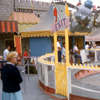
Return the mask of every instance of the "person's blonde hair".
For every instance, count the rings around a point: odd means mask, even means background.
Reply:
[[[10,52],[7,56],[7,61],[10,62],[13,58],[19,56],[15,53],[17,52]]]

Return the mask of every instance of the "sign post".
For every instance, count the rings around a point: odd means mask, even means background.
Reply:
[[[54,47],[55,51],[55,64],[59,63],[58,62],[58,58],[57,45],[57,32],[55,32],[54,35],[54,45],[55,49]]]
[[[67,86],[66,91],[67,89],[66,94],[69,99],[68,86],[68,78],[67,80],[68,76],[67,75],[68,75],[67,71],[68,73],[67,68],[69,65],[69,40],[68,27],[66,27],[65,30],[65,42],[66,54],[66,81],[67,85],[66,88]],[[65,1],[65,13],[69,18],[69,11],[67,3]],[[68,22],[67,21],[67,23],[68,23]]]
[[[61,29],[63,27],[65,27],[65,40],[66,54],[66,69],[65,67],[66,71],[65,70],[66,78],[65,82],[66,81],[67,84],[67,72],[67,68],[69,65],[69,39],[68,28],[70,24],[69,19],[69,13],[68,6],[66,3],[66,7],[65,12],[67,16],[66,17],[62,19],[57,22],[57,19],[55,22],[52,27],[52,28],[51,32],[54,33],[54,40],[55,54],[55,73],[57,73],[57,69],[56,69],[58,65],[58,57],[57,44],[57,31]],[[68,83],[67,85],[66,83],[66,96],[68,97]],[[58,82],[57,80],[56,84]],[[57,84],[56,85],[57,87]],[[56,90],[57,92],[57,89]]]

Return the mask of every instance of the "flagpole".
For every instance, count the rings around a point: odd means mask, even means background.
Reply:
[[[54,47],[55,51],[55,64],[59,63],[58,62],[58,57],[57,44],[57,32],[58,31],[54,32],[54,45],[55,49]],[[56,11],[56,18],[54,18],[55,24],[57,21],[57,10],[58,9],[54,8],[54,16]]]
[[[55,32],[54,35],[54,41],[55,53],[55,64],[59,63],[58,62],[58,58],[57,45],[57,32]]]
[[[69,39],[68,28],[65,28],[65,41],[66,55],[66,84],[67,82],[66,87],[66,94],[67,98],[69,98],[68,87],[68,76],[67,71],[68,73],[67,68],[69,65]],[[65,13],[69,18],[69,11],[67,3],[66,5],[66,0],[65,3]]]
[[[58,31],[54,32],[54,47],[55,59],[55,76],[56,76],[57,72],[56,73],[57,69],[56,71],[58,64],[58,57],[57,44],[57,32]],[[55,80],[56,82],[55,81],[56,90],[56,94],[57,92],[57,80]],[[57,20],[56,17],[55,19],[54,17],[55,20],[54,20],[56,24]],[[56,77],[55,77],[55,78],[56,78]]]
[[[65,42],[66,54],[66,64],[68,67],[69,63],[69,37],[68,32],[68,28],[66,28],[65,31]]]

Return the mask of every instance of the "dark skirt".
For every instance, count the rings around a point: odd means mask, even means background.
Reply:
[[[58,51],[58,62],[61,62],[61,51]]]

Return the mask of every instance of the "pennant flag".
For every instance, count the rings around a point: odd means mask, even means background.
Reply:
[[[58,9],[54,8],[54,15],[56,19],[55,20],[55,24],[57,21],[57,10]]]
[[[65,9],[65,13],[69,18],[69,11],[67,3]]]

